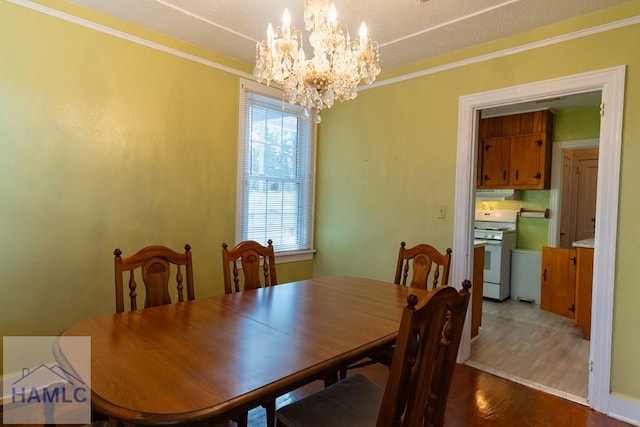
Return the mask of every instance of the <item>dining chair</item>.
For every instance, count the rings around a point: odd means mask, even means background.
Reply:
[[[187,300],[195,300],[191,246],[186,244],[184,253],[179,253],[165,246],[155,245],[144,247],[131,256],[123,257],[121,249],[117,248],[113,251],[114,257],[116,304],[116,313],[121,313],[125,311],[124,285],[126,272],[128,272],[129,304],[129,310],[133,311],[138,309],[138,284],[136,276],[144,282],[144,308],[168,304],[175,300],[180,303],[184,301],[184,278],[186,274],[186,288]],[[103,414],[95,413],[96,419],[105,418]],[[173,274],[171,265],[175,265],[175,275]],[[105,420],[100,420],[96,423],[109,423]],[[171,295],[174,291],[176,296],[172,300]],[[122,425],[122,423],[112,420],[117,425]],[[170,285],[175,283],[175,289]],[[93,423],[97,426],[101,425]]]
[[[394,283],[403,286],[408,286],[427,290],[431,290],[439,286],[448,286],[450,265],[452,256],[452,250],[448,247],[443,254],[429,244],[419,244],[411,248],[407,249],[404,240],[400,245]],[[374,351],[370,356],[373,363],[381,363],[390,367],[393,356],[395,344],[383,346]],[[409,272],[411,269],[411,281],[408,283]]]
[[[227,243],[222,243],[223,272],[225,290],[226,294],[276,285],[277,281],[275,258],[273,243],[269,238],[266,247],[255,241],[249,240],[240,242],[234,248],[229,249]],[[266,409],[267,427],[275,427],[275,410],[276,406],[275,398],[261,405]],[[237,418],[238,427],[247,426],[247,413]],[[244,280],[241,288],[240,271],[238,264],[239,262]]]
[[[401,286],[408,286],[427,290],[431,290],[439,286],[448,286],[450,265],[453,251],[448,247],[444,253],[439,252],[436,248],[428,244],[419,244],[407,249],[406,244],[403,240],[400,245],[394,279],[394,283]],[[339,370],[340,379],[345,379],[348,370],[363,367],[375,363],[381,363],[390,367],[394,352],[395,343],[376,348],[364,361],[353,360]]]
[[[269,239],[266,247],[255,241],[249,240],[240,242],[234,248],[229,249],[227,243],[222,243],[222,252],[225,293],[228,294],[245,290],[249,290],[276,285],[277,281],[276,268],[273,241]],[[238,261],[243,272],[244,280],[242,287],[240,285],[240,270],[238,267]]]
[[[145,293],[144,308],[172,303],[171,294],[175,292],[174,300],[179,303],[184,301],[184,278],[186,274],[186,292],[187,300],[195,300],[191,247],[186,243],[184,253],[178,253],[167,247],[156,245],[148,246],[128,257],[122,257],[122,251],[118,248],[114,250],[116,305],[116,313],[125,312],[124,291],[124,280],[125,272],[129,272],[128,282],[130,307],[132,311],[137,309],[138,284],[136,280],[136,275],[143,280]],[[171,265],[175,265],[175,275],[173,275]],[[169,285],[175,281],[175,289]]]
[[[443,254],[429,244],[419,244],[411,248],[406,249],[406,244],[403,240],[400,245],[396,270],[394,278],[394,283],[400,285],[414,287],[427,290],[440,286],[444,286],[448,285],[449,274],[452,250],[448,247]],[[409,272],[411,269],[411,281],[408,282]]]
[[[438,287],[432,290],[420,301],[414,293],[407,296],[407,306],[403,309],[394,357],[384,389],[361,374],[351,376],[302,399],[280,408],[276,413],[278,427],[376,426],[380,427],[399,426],[407,427],[428,426],[443,426],[444,414],[470,296],[471,281],[464,280],[460,292],[452,287]]]

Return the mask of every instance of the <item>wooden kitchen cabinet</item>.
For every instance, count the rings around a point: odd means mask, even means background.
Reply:
[[[539,111],[491,118],[481,119],[479,130],[479,139],[477,187],[483,189],[498,189],[503,188],[526,189],[548,189],[550,185],[551,155],[551,147],[553,116],[549,110]]]
[[[534,134],[532,135],[521,136],[512,138],[510,150],[510,182],[514,188],[523,189],[530,189],[549,188],[550,180],[550,169],[551,163],[550,158],[551,148],[547,141],[546,135],[542,134]]]
[[[541,301],[540,308],[549,311],[574,319],[575,303],[576,252],[575,249],[560,248],[554,248],[546,246],[542,248]]]
[[[472,298],[471,339],[478,335],[482,320],[483,283],[484,261],[485,250],[484,246],[476,246],[474,249],[473,267]]]
[[[592,298],[593,264],[593,249],[580,247],[574,249],[543,247],[542,254],[541,297],[540,309],[550,311],[574,319],[575,326],[582,327],[584,339],[590,339]]]
[[[482,163],[480,169],[482,174],[480,188],[508,188],[510,182],[509,177],[510,171],[509,166],[511,141],[511,137],[497,137],[484,139],[482,143],[483,148],[482,153]]]

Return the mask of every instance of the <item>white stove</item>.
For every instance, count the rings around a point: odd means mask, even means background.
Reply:
[[[485,258],[483,288],[483,297],[498,301],[502,301],[510,297],[510,280],[511,250],[516,248],[516,240],[517,210],[501,210],[476,210],[475,219],[474,240],[481,240],[485,245]]]

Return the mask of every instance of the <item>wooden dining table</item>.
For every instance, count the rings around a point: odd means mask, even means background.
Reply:
[[[119,420],[144,425],[187,423],[204,420],[212,422],[226,420],[332,372],[349,361],[365,355],[376,347],[393,341],[397,334],[402,311],[409,293],[416,293],[420,298],[427,292],[370,279],[351,277],[321,277],[248,291],[92,318],[72,325],[61,336],[91,336],[91,384],[93,409]],[[60,362],[73,367],[76,354],[62,345],[60,349]]]

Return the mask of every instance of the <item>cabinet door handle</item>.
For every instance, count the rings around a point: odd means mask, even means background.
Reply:
[[[543,278],[545,282],[547,279],[547,269],[545,268],[543,272]]]
[[[519,180],[519,170],[516,170],[515,173],[515,179],[518,180]]]
[[[484,181],[488,181],[490,178],[489,176],[485,174],[484,177]]]
[[[503,172],[503,180],[505,180],[506,182],[507,176],[507,172],[505,169]]]

